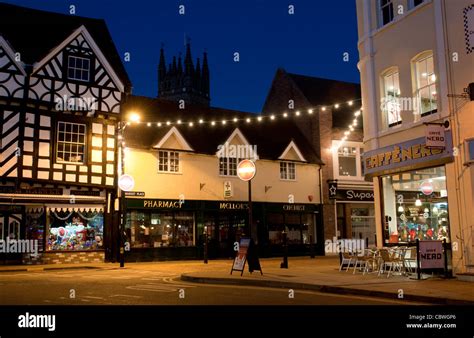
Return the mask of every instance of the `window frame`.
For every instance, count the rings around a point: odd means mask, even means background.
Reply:
[[[397,75],[398,81],[398,96],[394,96],[392,101],[394,101],[398,106],[400,103],[396,101],[399,101],[401,93],[400,84],[400,75],[398,67],[391,67],[381,73],[380,79],[381,89],[381,93],[385,99],[387,97],[386,92],[387,94],[386,83],[386,78],[392,77],[392,84],[394,84],[393,76]],[[387,108],[381,109],[381,113],[383,117],[383,121],[385,121],[385,128],[391,129],[392,128],[402,124],[403,121],[402,118],[400,106],[397,108],[399,109],[398,116],[398,121],[391,123],[389,121],[389,111]],[[385,104],[389,104],[386,101]]]
[[[465,140],[465,159],[466,157],[465,164],[468,165],[473,165],[474,163],[474,138],[469,138]],[[471,156],[470,147],[469,149],[470,144],[473,144],[473,148],[472,157]]]
[[[157,173],[160,174],[181,174],[182,172],[182,166],[180,156],[180,152],[175,150],[165,150],[162,149],[158,150],[158,156]],[[166,164],[161,164],[161,153],[166,154]],[[166,165],[167,169],[165,170],[161,170],[160,167],[162,165]],[[175,166],[179,167],[177,171],[171,170],[172,167],[177,167]],[[177,161],[177,166],[176,164],[172,164],[172,161]]]
[[[279,174],[280,180],[287,181],[296,181],[296,163],[291,161],[280,161],[279,164]],[[285,171],[286,173],[285,177],[282,177],[282,165],[285,167]],[[290,164],[293,168],[293,177],[290,177]]]
[[[88,141],[89,137],[88,132],[88,127],[89,127],[87,123],[82,123],[74,122],[62,119],[56,121],[56,130],[54,158],[54,162],[58,164],[64,164],[83,165],[87,164],[87,157],[89,149],[88,146]],[[60,141],[59,138],[60,131],[59,127],[60,123],[73,125],[84,126],[84,140],[83,144],[79,143],[75,143],[63,140],[64,141]],[[59,152],[59,143],[66,144],[72,144],[78,146],[82,145],[84,147],[83,154],[82,152],[83,157],[82,161],[75,162],[63,160],[59,160],[58,152]],[[65,154],[67,152],[61,151]]]
[[[345,141],[342,146],[352,147],[356,148],[356,172],[357,176],[343,176],[339,174],[339,155],[338,151],[334,150],[332,151],[333,161],[333,177],[336,179],[341,180],[364,181],[365,179],[363,170],[362,157],[363,152],[360,151],[364,149],[364,142]],[[332,149],[336,149],[336,148],[340,142],[339,140],[332,140]]]
[[[436,109],[433,109],[427,112],[422,113],[422,107],[420,93],[422,90],[427,89],[431,92],[431,88],[434,87],[436,94],[439,93],[437,83],[437,79],[434,54],[431,50],[419,54],[411,60],[413,85],[414,90],[413,93],[413,97],[416,101],[417,106],[417,110],[414,111],[415,117],[415,121],[434,114],[438,113],[439,101],[439,95],[437,95],[436,99]],[[418,63],[425,61],[430,58],[432,59],[433,68],[432,73],[427,73],[427,79],[428,84],[423,86],[419,85],[419,79],[418,72],[419,68]],[[430,82],[430,78],[433,74],[436,78],[434,82]],[[431,107],[433,104],[431,100]],[[422,73],[419,74],[422,76]]]
[[[378,23],[378,27],[381,28],[394,21],[395,17],[394,7],[393,4],[393,0],[386,0],[387,2],[386,4],[382,5],[382,1],[385,1],[383,0],[379,0],[377,1]],[[383,12],[386,7],[390,8],[389,9],[389,13],[391,10],[391,17],[389,21],[384,23],[384,12]]]
[[[237,174],[237,167],[239,163],[243,160],[235,157],[218,157],[218,172],[220,177],[238,177]],[[232,172],[234,168],[231,167],[233,161],[229,161],[231,160],[235,160],[235,170],[235,174],[230,173]],[[225,171],[221,171],[221,162],[223,161],[225,162],[224,167]]]
[[[92,68],[93,59],[90,57],[86,55],[71,54],[67,54],[66,59],[67,61],[64,68],[65,68],[65,76],[67,80],[72,81],[77,81],[83,83],[89,83],[91,82],[93,77]],[[86,79],[71,77],[69,73],[71,68],[75,70],[75,71],[79,70],[82,72],[86,71],[86,69],[84,68],[71,67],[70,62],[71,58],[77,59],[86,60],[89,62],[89,68],[87,69],[88,78]],[[74,75],[76,74],[74,71]]]

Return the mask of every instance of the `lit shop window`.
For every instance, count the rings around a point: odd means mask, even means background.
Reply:
[[[126,217],[126,227],[127,235],[131,243],[131,247],[136,248],[180,247],[194,246],[194,214],[186,212],[164,212],[154,213],[150,212],[130,211]]]
[[[55,209],[49,211],[49,219],[47,245],[47,250],[97,250],[103,248],[103,235],[104,219],[102,211],[92,210],[82,210],[72,211]]]
[[[280,162],[280,179],[285,180],[295,180],[296,178],[296,167],[295,163],[291,162]]]
[[[398,71],[392,71],[387,73],[383,77],[383,88],[382,107],[382,111],[387,120],[388,126],[392,127],[396,125],[401,124],[400,105],[399,99],[400,95],[399,76]]]
[[[58,122],[57,137],[56,162],[61,163],[84,163],[86,150],[86,125],[77,123],[63,122]]]
[[[416,79],[415,88],[415,95],[417,107],[416,112],[421,117],[432,114],[437,112],[437,97],[436,82],[437,78],[434,71],[434,66],[433,55],[431,53],[420,56],[414,63],[415,81]]]
[[[449,243],[450,239],[449,230],[448,201],[445,170],[444,166],[435,168],[423,169],[382,177],[382,190],[384,214],[384,227],[383,236],[385,243],[402,243],[413,242],[417,240],[441,240],[446,239]]]
[[[167,172],[176,173],[180,172],[180,165],[179,154],[178,152],[170,151],[159,151],[159,156],[158,171],[161,172]]]

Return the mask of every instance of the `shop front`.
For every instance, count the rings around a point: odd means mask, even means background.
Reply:
[[[81,196],[79,191],[74,194],[61,188],[40,188],[18,189],[2,186],[0,196],[0,236],[3,243],[10,243],[14,240],[22,244],[16,252],[2,253],[2,263],[7,264],[15,263],[32,264],[67,263],[104,262],[104,250],[105,200],[98,191],[96,196]]]
[[[328,182],[329,194],[329,199],[334,200],[335,204],[335,213],[337,221],[337,232],[339,238],[346,239],[361,239],[365,240],[367,246],[376,246],[376,240],[375,212],[374,203],[374,196],[373,189],[359,187],[355,188],[349,188],[336,180],[332,180]]]
[[[380,214],[380,222],[377,226],[378,245],[391,246],[414,245],[417,240],[427,241],[436,240],[445,240],[450,243],[450,226],[448,207],[450,192],[447,187],[446,164],[454,161],[452,150],[451,134],[448,130],[445,134],[445,144],[441,147],[432,148],[428,146],[424,137],[368,152],[363,159],[367,174],[376,178],[379,193],[376,197],[376,204]]]
[[[182,259],[197,259],[203,257],[204,242],[207,240],[209,258],[231,258],[235,256],[234,243],[239,241],[241,237],[250,236],[252,231],[256,233],[257,243],[263,257],[281,254],[282,232],[286,231],[292,253],[302,252],[304,247],[308,253],[311,240],[316,241],[316,224],[319,224],[318,231],[322,231],[322,223],[317,219],[319,214],[318,206],[311,204],[292,204],[252,202],[253,226],[250,230],[249,223],[249,202],[237,201],[229,201],[171,200],[128,198],[126,202],[126,231],[130,244],[130,250],[126,255],[126,261],[140,261]]]

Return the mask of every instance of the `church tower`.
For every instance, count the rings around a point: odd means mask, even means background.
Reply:
[[[190,42],[188,41],[186,45],[186,52],[183,65],[182,59],[180,54],[177,60],[175,55],[172,60],[167,69],[166,64],[163,46],[160,51],[160,58],[158,68],[158,97],[164,99],[177,102],[181,100],[188,104],[196,104],[210,106],[210,81],[207,57],[207,53],[204,52],[201,69],[201,60],[197,58],[195,67],[192,59]]]

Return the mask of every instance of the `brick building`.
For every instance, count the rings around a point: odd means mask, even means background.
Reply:
[[[325,239],[331,239],[337,235],[343,238],[364,238],[371,244],[375,243],[375,225],[372,184],[364,180],[360,158],[363,151],[363,129],[360,111],[361,105],[359,84],[306,76],[289,73],[280,68],[276,73],[262,110],[264,114],[292,112],[296,123],[323,162],[321,177],[324,229]],[[311,108],[312,114],[308,113]]]

